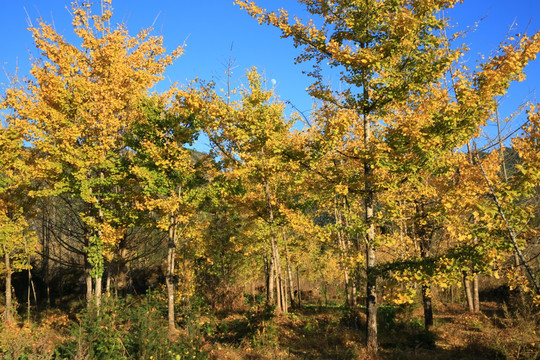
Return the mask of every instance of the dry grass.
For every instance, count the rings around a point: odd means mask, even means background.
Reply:
[[[483,302],[480,314],[468,314],[465,304],[436,304],[435,325],[432,332],[428,334],[422,328],[422,311],[420,307],[390,311],[382,309],[379,315],[379,336],[380,350],[377,355],[369,354],[364,347],[365,338],[363,329],[366,319],[361,310],[352,311],[334,307],[308,307],[294,310],[287,314],[275,315],[263,307],[247,311],[225,314],[220,319],[210,315],[198,317],[195,325],[202,337],[202,350],[208,354],[209,358],[217,360],[326,359],[346,360],[351,359],[428,359],[432,360],[455,359],[538,359],[540,355],[540,316],[536,310],[527,306],[515,307],[510,310],[497,302]],[[69,322],[67,315],[58,311],[49,311],[42,314],[39,324],[14,325],[0,329],[0,351],[14,360],[23,354],[30,354],[33,359],[50,359],[56,346],[66,338],[65,328]],[[184,335],[185,329],[179,332],[178,337]]]
[[[421,319],[418,309],[409,312],[397,313],[395,322],[387,322],[387,326],[381,325],[380,332],[380,350],[377,356],[370,355],[365,351],[363,330],[364,321],[362,314],[344,316],[342,309],[318,307],[296,310],[288,314],[277,316],[266,322],[255,332],[249,333],[240,331],[244,317],[239,315],[222,319],[221,324],[237,324],[234,326],[221,326],[229,331],[207,339],[206,347],[209,351],[212,359],[357,359],[428,359],[432,360],[455,359],[537,359],[540,354],[539,327],[539,316],[530,308],[526,314],[510,313],[502,306],[496,303],[483,303],[480,314],[470,314],[466,311],[465,304],[438,304],[434,330],[427,335],[421,326]]]

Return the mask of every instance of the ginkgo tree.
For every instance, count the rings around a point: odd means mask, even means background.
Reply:
[[[100,15],[93,14],[91,3],[74,3],[72,8],[74,33],[78,37],[79,45],[72,44],[51,25],[40,19],[35,26],[30,27],[38,53],[32,60],[31,77],[22,81],[17,81],[5,91],[5,106],[10,109],[13,122],[26,129],[25,138],[33,148],[41,154],[41,161],[33,169],[32,177],[41,180],[48,185],[34,194],[42,196],[62,194],[70,194],[84,202],[81,217],[89,230],[86,241],[87,287],[88,301],[94,297],[98,307],[101,300],[101,284],[105,261],[114,245],[126,230],[116,212],[117,194],[112,190],[124,181],[128,173],[123,165],[122,159],[127,153],[124,134],[129,131],[132,124],[145,116],[139,105],[151,87],[160,80],[165,69],[181,52],[181,47],[166,56],[161,37],[151,36],[149,28],[131,37],[123,24],[111,28],[112,7],[110,0],[104,0]]]
[[[540,281],[528,258],[524,254],[524,250],[538,238],[538,187],[540,180],[538,169],[539,161],[539,117],[537,105],[530,105],[527,121],[524,125],[522,133],[511,141],[520,156],[521,163],[516,166],[517,170],[508,183],[490,175],[486,171],[483,159],[478,158],[477,163],[485,181],[484,185],[491,196],[492,205],[496,208],[495,212],[500,219],[503,232],[507,241],[514,251],[517,259],[516,268],[509,276],[512,286],[520,286],[526,292],[532,291],[535,295],[534,299],[536,303],[540,303]]]
[[[454,70],[453,65],[466,51],[462,48],[452,49],[446,36],[447,19],[442,14],[443,10],[453,7],[459,1],[320,1],[300,0],[315,19],[304,22],[297,18],[292,21],[286,11],[269,12],[257,6],[255,2],[238,0],[237,4],[261,23],[273,25],[281,30],[283,37],[293,39],[295,46],[302,46],[303,50],[296,62],[313,61],[314,71],[307,73],[315,79],[308,92],[314,97],[354,112],[350,119],[340,123],[332,116],[321,128],[331,135],[337,128],[343,135],[341,141],[332,140],[333,149],[319,145],[315,149],[341,154],[348,171],[340,176],[348,180],[340,189],[354,190],[364,201],[364,226],[358,229],[365,244],[366,281],[367,343],[369,349],[377,351],[376,294],[376,249],[385,238],[376,235],[375,227],[391,220],[375,213],[377,198],[385,190],[406,181],[428,162],[436,162],[440,153],[458,148],[476,134],[495,109],[495,98],[505,92],[511,81],[523,79],[522,69],[537,53],[537,35],[530,37],[523,35],[501,46],[500,52],[472,72],[462,65]],[[323,72],[329,67],[339,69],[342,91],[337,92],[324,83]],[[432,104],[430,108],[422,109],[425,99]],[[403,106],[410,117],[399,116]]]
[[[321,19],[321,26],[317,27],[312,19],[307,24],[297,19],[291,22],[286,11],[268,12],[249,1],[236,1],[261,23],[270,24],[279,28],[283,36],[292,38],[297,46],[303,46],[305,51],[297,58],[297,62],[314,61],[316,65],[310,74],[315,80],[309,90],[310,94],[324,101],[329,101],[354,110],[358,116],[358,120],[352,124],[350,145],[345,152],[347,158],[356,162],[351,168],[356,169],[355,181],[363,184],[364,214],[366,227],[363,235],[365,243],[366,281],[367,345],[370,350],[377,351],[377,301],[375,268],[377,242],[375,232],[375,196],[378,186],[374,173],[381,164],[377,156],[377,139],[373,137],[374,128],[394,104],[404,100],[412,93],[420,91],[425,85],[441,77],[441,72],[451,60],[445,48],[445,39],[439,35],[446,24],[437,14],[442,10],[453,6],[457,1],[406,1],[402,3],[370,0],[357,2],[345,1],[306,1],[300,1],[305,4],[309,13]],[[325,64],[341,69],[341,82],[349,86],[337,95],[325,84],[322,71]]]
[[[185,146],[192,143],[196,135],[195,117],[189,108],[182,105],[185,98],[178,90],[173,89],[161,95],[155,94],[139,105],[144,116],[133,123],[131,130],[126,136],[126,143],[132,152],[127,161],[138,190],[133,192],[135,207],[147,213],[153,227],[168,233],[167,242],[166,279],[169,333],[175,332],[175,288],[176,280],[175,265],[176,251],[180,237],[186,236],[186,230],[196,215],[195,192],[202,179],[195,167],[196,162],[191,153]]]
[[[477,195],[487,193],[480,169],[477,165],[484,162],[486,175],[493,179],[497,177],[498,163],[496,153],[484,157],[482,161],[460,151],[479,131],[496,112],[497,108],[496,98],[506,92],[511,82],[525,78],[523,70],[527,63],[535,58],[538,48],[538,34],[531,36],[523,35],[518,39],[502,43],[497,54],[479,65],[475,71],[470,71],[462,62],[462,56],[456,58],[457,65],[450,65],[447,69],[446,77],[426,88],[419,97],[411,96],[403,108],[396,106],[387,121],[386,134],[392,173],[407,174],[405,186],[413,186],[410,190],[397,189],[387,197],[387,204],[399,209],[400,214],[416,214],[407,218],[413,221],[412,239],[418,241],[423,260],[408,269],[404,278],[422,281],[427,328],[432,322],[431,300],[426,295],[431,284],[447,286],[456,280],[456,274],[463,273],[468,302],[471,311],[479,311],[477,273],[492,274],[507,253],[509,243],[500,238],[501,224],[493,218],[493,208],[484,197]],[[438,231],[446,241],[434,244],[436,237],[433,231]],[[474,280],[472,292],[467,279],[471,274]],[[430,254],[432,249],[438,249],[437,253]],[[450,248],[443,244],[451,241]],[[424,259],[430,259],[432,266],[427,263]]]
[[[208,104],[206,112],[208,120],[204,128],[215,149],[216,154],[221,160],[224,176],[230,180],[235,179],[246,183],[246,192],[244,196],[245,208],[257,215],[261,236],[269,240],[270,253],[268,257],[269,281],[267,288],[268,301],[273,303],[275,283],[276,304],[279,311],[287,311],[287,304],[285,292],[285,282],[281,265],[279,246],[279,204],[277,193],[280,186],[278,175],[290,169],[279,150],[285,146],[292,123],[283,116],[284,105],[273,98],[274,94],[272,90],[264,90],[261,76],[254,68],[247,72],[248,88],[236,90],[239,94],[239,100],[231,99],[232,92],[223,98],[211,89],[207,89]]]
[[[31,268],[30,258],[38,251],[38,243],[36,235],[30,227],[27,217],[31,213],[30,208],[36,204],[27,196],[31,184],[29,174],[29,169],[33,162],[34,154],[27,148],[23,146],[23,130],[14,126],[11,122],[7,121],[4,125],[3,121],[0,128],[0,253],[3,258],[3,272],[5,272],[5,319],[7,323],[13,321],[12,282],[12,273]]]

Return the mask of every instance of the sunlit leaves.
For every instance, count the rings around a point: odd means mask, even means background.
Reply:
[[[4,101],[11,113],[7,119],[17,128],[23,129],[24,137],[40,155],[40,164],[32,169],[32,176],[46,185],[36,194],[45,195],[68,193],[80,198],[87,204],[82,217],[88,226],[98,236],[105,252],[116,243],[126,225],[120,209],[124,194],[118,190],[128,177],[124,159],[129,152],[124,134],[131,132],[132,123],[140,122],[145,115],[140,108],[140,103],[147,95],[148,89],[161,79],[165,69],[181,52],[181,47],[170,55],[166,54],[160,37],[150,36],[150,30],[144,30],[134,37],[130,36],[123,25],[112,28],[109,21],[112,15],[112,8],[109,1],[103,4],[102,14],[94,16],[91,3],[75,4],[72,9],[74,31],[81,45],[71,44],[49,24],[40,19],[36,26],[30,27],[38,53],[32,60],[31,78],[19,81],[15,78],[11,87],[7,89]]]

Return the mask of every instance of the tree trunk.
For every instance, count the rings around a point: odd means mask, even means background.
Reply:
[[[352,305],[352,290],[350,286],[350,282],[348,274],[348,271],[344,270],[344,275],[345,295],[345,301],[347,306],[351,307]]]
[[[4,245],[4,256],[6,276],[5,302],[5,318],[7,325],[13,321],[12,306],[12,272],[10,256],[6,249]]]
[[[480,275],[476,274],[473,277],[473,282],[472,280],[473,289],[472,287],[473,293],[473,304],[474,312],[476,313],[480,312],[480,308],[479,289],[479,276]]]
[[[127,249],[125,247],[125,239],[120,244],[119,255],[114,265],[114,284],[115,290],[120,296],[124,297],[127,295],[130,285],[130,279],[128,274],[130,269],[126,260],[127,253]]]
[[[297,305],[299,309],[301,306],[301,293],[299,277],[299,267],[297,264],[296,269],[296,273],[297,291],[297,295],[296,300],[297,298]]]
[[[293,274],[291,265],[290,261],[290,257],[288,249],[287,243],[285,242],[286,257],[287,273],[288,286],[290,301],[291,299],[291,306],[295,306],[294,288],[293,283]],[[285,234],[283,234],[285,240]]]
[[[101,306],[102,292],[102,277],[100,276],[95,278],[95,300],[96,308],[98,309],[98,313]]]
[[[422,289],[423,305],[424,309],[425,329],[426,331],[430,331],[433,326],[433,316],[432,301],[431,290],[429,286],[423,284]]]
[[[344,285],[345,291],[345,301],[348,306],[353,306],[352,301],[352,296],[349,277],[349,272],[346,260],[347,250],[348,250],[347,245],[345,239],[345,235],[342,228],[337,231],[338,244],[340,252],[340,265],[343,272]],[[338,208],[339,208],[339,204],[336,196],[335,203],[335,218],[336,224],[340,227],[344,227],[344,223],[342,215]]]
[[[272,254],[268,259],[268,256],[265,257],[267,266],[267,304],[272,305],[274,304],[274,289],[275,277],[274,264],[273,266],[274,260]]]
[[[281,290],[282,290],[280,274],[279,274],[277,265],[278,261],[275,256],[275,252],[274,249],[275,245],[273,244],[272,243],[273,253],[273,262],[275,279],[276,301],[276,308],[278,312],[282,312],[283,311],[282,304],[282,294]]]
[[[175,299],[174,292],[175,294],[175,279],[174,275],[175,265],[176,239],[176,218],[172,214],[171,219],[171,224],[169,228],[168,248],[167,259],[167,265],[166,282],[167,294],[168,304],[167,302],[168,310],[168,329],[170,334],[176,332],[175,319],[175,313],[174,309]]]
[[[111,267],[113,267],[109,264],[106,276],[106,281],[105,292],[108,298],[111,294],[111,278],[112,274]]]
[[[87,304],[90,305],[93,299],[93,283],[91,273],[91,269],[90,264],[88,260],[88,255],[86,255],[85,258],[85,266],[84,273],[85,271],[86,291],[86,296]],[[88,245],[88,240],[87,243]]]
[[[325,305],[327,308],[328,304],[328,284],[323,274],[321,274],[322,281],[322,285],[325,302]]]
[[[31,271],[30,267],[28,267],[27,272],[27,278],[28,282],[27,291],[27,321],[30,322],[31,308],[31,300],[32,280]],[[28,258],[28,262],[30,265],[30,258]]]
[[[366,344],[369,351],[373,352],[377,352],[378,348],[377,339],[378,335],[377,322],[377,303],[376,282],[377,278],[375,273],[376,259],[376,251],[374,246],[375,234],[375,228],[373,223],[374,209],[374,195],[372,187],[372,166],[369,160],[364,161],[364,170],[365,180],[364,184],[365,196],[365,221],[368,227],[367,235],[366,254],[366,324]],[[370,148],[371,128],[370,120],[365,112],[363,115],[364,125],[364,145],[366,150]],[[364,88],[364,98],[367,99],[368,97],[366,88]]]
[[[285,277],[283,277],[282,285],[283,283],[282,290],[283,306],[283,310],[286,314],[288,311],[288,307],[289,309],[288,303],[287,292],[288,288],[287,283]]]
[[[96,306],[98,315],[99,315],[101,305],[102,293],[102,278],[104,270],[103,265],[103,253],[99,254],[101,262],[100,266],[98,268],[98,273],[95,274],[96,278],[95,279],[95,294],[94,292],[95,302]],[[103,211],[100,205],[98,208],[98,214],[99,222],[102,223],[104,222],[104,218]],[[102,245],[103,242],[102,237],[102,231],[100,230],[96,233],[99,239],[99,243]],[[100,171],[100,178],[104,180],[104,173]],[[100,204],[98,199],[98,206]]]
[[[351,281],[351,306],[353,307],[357,306],[358,297],[357,286],[355,281]]]
[[[505,182],[509,181],[508,180],[508,176],[506,167],[506,163],[504,153],[504,149],[501,131],[500,125],[499,112],[497,107],[496,116],[496,120],[498,137],[499,151],[501,159],[501,167],[503,175]]]
[[[42,217],[42,246],[43,250],[42,263],[41,273],[45,284],[46,294],[46,298],[47,306],[51,306],[50,287],[49,260],[50,256],[50,227],[51,222],[44,214]]]
[[[374,273],[374,269],[376,264],[375,252],[375,248],[368,244],[366,247],[366,268],[367,272],[366,289],[366,308],[367,346],[369,350],[375,352],[378,350],[377,341],[377,334],[378,330],[377,325],[377,305],[376,282],[376,278]]]
[[[285,279],[284,274],[281,268],[281,265],[279,265],[279,281],[280,285],[281,301],[281,308],[282,312],[287,313],[288,311],[287,292],[287,288]]]
[[[429,285],[422,285],[422,295],[424,312],[425,328],[426,330],[430,330],[432,328],[433,324],[433,309],[432,305],[431,286]]]
[[[471,288],[467,273],[463,270],[463,280],[466,297],[469,312],[474,312],[473,296],[472,295]]]
[[[478,278],[478,274],[473,274],[472,285],[472,295],[471,293],[472,301],[472,312],[479,312],[480,307],[479,300]],[[467,148],[469,160],[472,165],[476,165],[475,160],[471,151],[471,148],[469,144],[467,144]],[[500,129],[498,115],[497,113],[497,124],[498,128],[499,136],[500,137]],[[474,238],[474,244],[477,245],[477,238]],[[506,174],[505,168],[503,165],[504,173]],[[476,223],[476,218],[473,222]],[[499,145],[503,145],[500,143],[499,141]],[[471,309],[470,305],[468,309]],[[499,149],[502,150],[502,148]]]
[[[275,236],[272,236],[271,241],[272,250],[273,256],[273,262],[275,274],[276,292],[276,300],[277,310],[280,312],[286,312],[286,305],[284,301],[284,283],[282,275],[278,245],[277,247],[277,242]]]
[[[416,201],[415,200],[416,219],[414,223],[415,231],[419,239],[419,243],[421,256],[422,259],[427,259],[431,254],[431,237],[434,232],[430,231],[431,225],[428,220],[428,215],[425,208],[425,202],[421,199]],[[433,327],[433,313],[431,289],[431,284],[422,284],[422,294],[424,313],[425,330],[428,331]]]
[[[268,218],[271,229],[271,242],[272,260],[275,273],[276,283],[276,303],[278,312],[287,312],[287,305],[285,301],[285,294],[284,283],[282,274],[280,261],[279,250],[275,233],[273,212],[271,199],[269,185],[267,180],[265,178],[264,182],[266,202],[267,202],[268,212],[269,218]]]

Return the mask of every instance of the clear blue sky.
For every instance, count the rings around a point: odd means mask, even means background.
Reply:
[[[224,70],[232,48],[232,57],[235,61],[235,75],[238,79],[248,67],[256,66],[264,72],[268,81],[275,79],[277,92],[281,99],[290,101],[303,111],[310,111],[311,101],[304,91],[310,83],[309,79],[301,73],[302,69],[309,69],[308,65],[294,65],[294,57],[299,54],[299,49],[293,48],[291,39],[279,39],[280,32],[268,26],[262,26],[233,4],[233,0],[113,0],[114,15],[113,21],[126,23],[131,35],[154,24],[154,34],[163,35],[166,47],[171,50],[185,41],[187,45],[184,55],[167,71],[167,78],[163,85],[177,81],[181,83],[193,78],[214,79],[219,86],[225,79]],[[472,67],[478,53],[489,55],[504,37],[512,23],[517,22],[517,28],[512,33],[523,31],[528,26],[528,33],[540,30],[540,0],[466,0],[448,14],[456,20],[459,29],[472,25],[487,15],[475,32],[470,34],[465,41],[473,49],[469,57]],[[55,26],[58,32],[72,38],[71,19],[66,7],[70,5],[70,0],[0,0],[0,62],[6,71],[13,73],[18,62],[20,77],[28,73],[28,54],[35,51],[30,34],[27,30],[27,14],[32,21],[40,16]],[[502,117],[511,113],[529,92],[533,92],[540,87],[540,64],[536,62],[528,67],[528,79],[524,82],[513,86],[504,101]],[[259,5],[269,9],[285,8],[305,19],[306,14],[302,6],[291,0],[258,0]],[[0,83],[4,85],[8,80],[2,71]],[[512,127],[522,122],[518,120]]]

